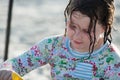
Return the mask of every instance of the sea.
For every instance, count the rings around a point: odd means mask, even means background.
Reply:
[[[46,37],[54,35],[63,34],[64,34],[65,25],[64,14],[64,10],[69,0],[13,0],[13,6],[12,17],[11,30],[10,37],[9,52],[8,59],[18,56],[23,53],[27,50],[33,45],[37,42]],[[5,50],[6,31],[8,14],[8,9],[9,1],[11,0],[0,0],[0,63],[2,63]],[[24,80],[51,80],[50,71],[50,67],[49,65],[45,65],[32,71],[24,76]],[[115,10],[114,25],[113,23],[114,28],[112,34],[113,38],[113,42],[119,50],[120,48],[120,0],[114,0],[115,2]]]

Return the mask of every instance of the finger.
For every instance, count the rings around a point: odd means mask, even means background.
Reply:
[[[12,73],[9,73],[11,74],[7,77],[9,77],[8,80],[12,80]]]
[[[3,70],[2,72],[1,70],[1,74],[0,77],[1,75],[1,80],[8,80],[12,72],[7,70]]]
[[[3,80],[4,79],[5,73],[4,71],[1,71],[1,76],[0,74],[1,80]]]

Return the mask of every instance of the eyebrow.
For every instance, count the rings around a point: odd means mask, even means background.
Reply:
[[[81,26],[80,26],[72,21],[71,21],[70,25],[77,25],[81,30]],[[82,30],[88,30],[88,27],[83,27]]]

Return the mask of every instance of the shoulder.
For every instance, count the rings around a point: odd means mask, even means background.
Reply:
[[[113,57],[116,62],[120,62],[120,52],[117,46],[112,43],[108,46],[108,48],[109,56]]]
[[[55,36],[51,36],[43,38],[43,39],[36,43],[40,48],[42,45],[43,48],[50,47],[50,48],[55,46],[56,48],[58,45],[62,45],[62,44],[65,40],[65,39],[64,35],[53,35]]]
[[[120,57],[120,51],[116,45],[112,43],[109,45],[109,51],[116,54]]]
[[[55,42],[59,42],[59,41],[63,40],[64,36],[62,35],[56,35],[52,36],[46,37],[39,41],[41,43],[45,43],[50,44]]]

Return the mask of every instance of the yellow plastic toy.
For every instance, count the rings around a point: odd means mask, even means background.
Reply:
[[[13,72],[12,75],[12,80],[23,80],[17,73]]]

